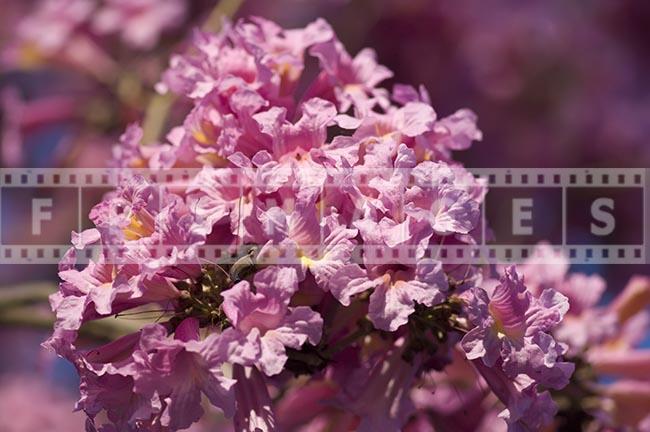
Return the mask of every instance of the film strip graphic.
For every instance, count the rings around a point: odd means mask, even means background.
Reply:
[[[394,248],[372,245],[358,246],[353,252],[352,261],[377,264],[409,261],[422,254],[452,264],[499,264],[528,262],[551,263],[565,255],[572,264],[647,264],[650,259],[650,234],[647,228],[650,193],[650,170],[641,168],[565,168],[561,169],[495,168],[491,169],[470,169],[471,173],[487,185],[488,192],[481,210],[478,243],[470,245],[446,244],[433,245],[425,250],[402,246]],[[201,170],[197,169],[173,169],[167,170],[91,168],[81,169],[0,169],[0,264],[57,264],[71,247],[66,242],[70,232],[92,227],[87,217],[90,210],[104,194],[113,190],[126,178],[139,174],[152,183],[176,190],[184,190]],[[258,258],[261,263],[297,264],[309,249],[311,256],[322,256],[324,245],[308,245],[298,251],[279,247],[266,247]],[[186,259],[231,263],[238,259],[238,252],[230,245],[202,245],[185,252]],[[78,262],[96,259],[101,253],[116,264],[125,260],[125,249],[119,246],[90,246],[77,253]],[[230,170],[222,179],[224,186],[242,188],[265,180],[250,170]],[[153,245],[139,251],[155,258],[167,256],[175,250],[186,251],[187,245]],[[541,241],[549,242],[552,254],[541,254],[536,245]],[[332,179],[324,187],[337,186],[341,179]],[[368,178],[359,178],[359,183],[367,182]]]

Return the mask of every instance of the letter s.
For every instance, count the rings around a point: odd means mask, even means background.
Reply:
[[[593,235],[604,236],[611,234],[615,228],[615,219],[611,212],[614,210],[614,201],[610,198],[599,198],[594,200],[591,206],[591,216],[597,221],[605,225],[601,226],[591,223],[591,232]],[[607,208],[610,212],[603,210]]]

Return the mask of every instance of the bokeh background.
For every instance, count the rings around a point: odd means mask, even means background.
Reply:
[[[523,2],[514,0],[319,0],[248,0],[240,6],[235,16],[261,15],[285,27],[300,27],[320,16],[329,21],[351,54],[367,46],[376,50],[380,62],[394,71],[394,83],[424,84],[440,117],[464,106],[477,113],[484,140],[455,157],[470,167],[650,167],[650,2],[633,0],[536,0]],[[1,0],[0,5],[0,156],[3,167],[102,167],[110,157],[110,147],[130,122],[141,120],[153,87],[171,52],[181,49],[191,28],[202,24],[216,5],[215,1],[187,0],[185,17],[165,31],[152,47],[135,48],[117,35],[89,37],[96,49],[92,62],[75,62],[69,40],[61,50],[45,55],[25,45],[20,36],[20,24],[42,11],[43,2],[27,0]],[[17,401],[14,407],[0,403],[0,419],[21,408],[21,391],[43,385],[44,405],[49,400],[70,400],[51,411],[61,412],[71,406],[76,385],[72,368],[38,349],[40,343],[47,335],[47,307],[29,305],[41,320],[28,327],[14,325],[21,320],[0,307],[0,340],[4,348],[0,357],[0,397]],[[57,280],[55,266],[1,266],[2,295],[14,295],[16,286],[43,282],[43,293]],[[608,282],[608,299],[621,289],[632,274],[650,274],[646,266],[617,265],[613,266],[581,266],[575,270],[602,275]],[[81,430],[83,418],[73,414],[68,427],[59,413],[48,430]],[[9,212],[1,228],[15,230],[25,223],[20,214]],[[70,232],[63,229],[52,231],[59,243],[68,243]],[[52,422],[45,414],[35,422]],[[53,29],[42,28],[44,37]]]

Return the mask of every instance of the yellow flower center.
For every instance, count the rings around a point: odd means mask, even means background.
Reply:
[[[124,236],[128,240],[138,240],[145,237],[149,237],[154,231],[152,225],[146,223],[135,214],[131,216],[129,225],[123,229]]]

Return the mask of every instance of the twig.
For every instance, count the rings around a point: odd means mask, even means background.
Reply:
[[[27,327],[51,331],[54,323],[54,318],[50,312],[41,308],[33,306],[28,306],[7,310],[0,314],[0,324],[6,326],[12,326]],[[104,319],[88,322],[83,325],[79,331],[81,336],[104,341],[111,341],[130,333],[137,331],[140,326],[138,323],[134,324],[123,320],[117,320],[111,317]]]
[[[155,93],[151,98],[146,110],[143,122],[143,132],[142,145],[154,144],[160,137],[164,128],[169,112],[175,100],[175,96],[170,93],[162,94]]]
[[[43,281],[21,284],[9,287],[0,287],[0,312],[17,307],[37,303],[47,302],[48,296],[56,291],[57,287],[55,283]]]
[[[219,31],[222,25],[222,21],[224,17],[233,17],[244,2],[244,0],[221,0],[212,11],[204,23],[203,28],[206,31],[216,32]]]

